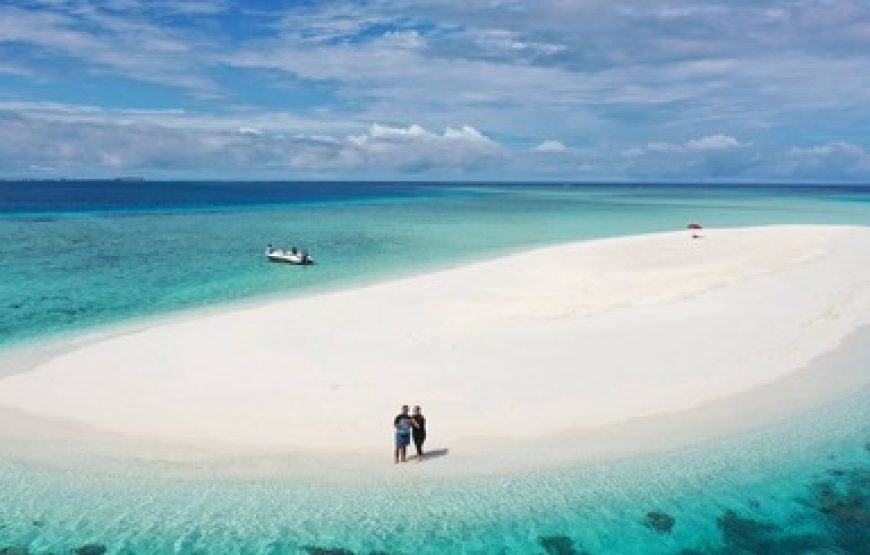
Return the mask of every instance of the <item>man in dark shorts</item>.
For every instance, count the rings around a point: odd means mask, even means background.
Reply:
[[[395,440],[394,463],[406,462],[407,458],[407,446],[410,445],[412,421],[409,415],[409,407],[406,405],[402,405],[400,414],[394,418]]]

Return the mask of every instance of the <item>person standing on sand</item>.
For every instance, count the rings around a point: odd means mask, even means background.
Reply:
[[[416,449],[418,462],[422,462],[423,458],[423,444],[426,438],[425,418],[422,414],[420,405],[415,405],[413,411],[413,415],[411,416],[413,441]]]
[[[400,414],[394,418],[395,440],[394,463],[402,462],[406,462],[407,448],[410,442],[411,434],[412,421],[409,415],[409,409],[408,405],[402,405]]]

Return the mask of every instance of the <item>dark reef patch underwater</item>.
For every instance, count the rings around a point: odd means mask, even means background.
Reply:
[[[649,511],[644,519],[644,524],[648,527],[661,533],[670,533],[672,530],[676,522],[673,516],[660,511]]]
[[[820,518],[823,523],[822,531],[814,533],[794,533],[772,523],[755,519],[728,509],[716,521],[721,534],[721,544],[683,549],[679,555],[705,554],[718,555],[761,554],[768,555],[821,554],[836,554],[863,555],[870,554],[870,464],[863,467],[846,470],[834,469],[826,472],[831,479],[818,481],[809,486],[806,499],[800,499],[806,510],[801,513],[790,515],[789,521],[798,524]]]
[[[566,536],[543,536],[538,539],[539,543],[548,555],[582,555],[587,552],[580,551],[576,548],[572,539]]]

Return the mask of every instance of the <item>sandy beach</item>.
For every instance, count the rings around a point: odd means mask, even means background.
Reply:
[[[431,446],[473,451],[514,441],[570,438],[621,423],[697,409],[761,387],[776,389],[776,382],[799,371],[819,357],[834,352],[848,336],[870,321],[870,229],[853,226],[789,226],[706,230],[702,239],[692,240],[684,231],[579,242],[532,250],[469,265],[358,288],[171,318],[140,329],[65,348],[32,368],[10,368],[7,360],[0,386],[0,409],[37,422],[46,439],[52,426],[84,427],[134,441],[142,438],[185,447],[216,446],[233,451],[378,454],[389,457],[392,417],[401,403],[421,404],[429,420]],[[806,389],[793,402],[813,400],[812,389]],[[741,416],[724,411],[723,420]]]

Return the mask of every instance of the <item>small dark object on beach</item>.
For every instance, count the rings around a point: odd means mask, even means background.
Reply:
[[[75,555],[104,555],[107,551],[107,546],[100,544],[87,544],[73,550]]]
[[[675,525],[675,518],[668,514],[660,511],[649,511],[644,518],[644,524],[649,528],[661,533],[670,533]]]

